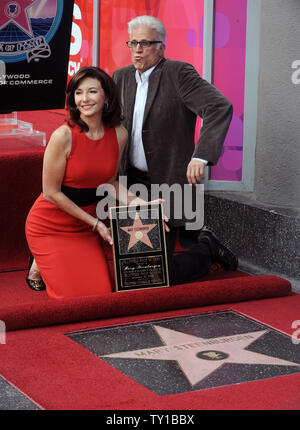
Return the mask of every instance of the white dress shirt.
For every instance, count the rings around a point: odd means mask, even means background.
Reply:
[[[136,77],[137,87],[134,110],[131,137],[131,142],[129,156],[130,161],[131,165],[143,172],[147,172],[148,168],[143,145],[142,138],[142,130],[144,114],[147,97],[149,82],[149,78],[156,65],[141,74],[140,75],[137,69],[135,77]],[[207,165],[207,161],[199,158],[193,158],[203,162]]]
[[[149,83],[149,79],[150,75],[156,66],[152,67],[140,75],[137,69],[136,72],[136,77],[137,87],[134,110],[133,119],[131,138],[130,153],[129,155],[131,164],[139,170],[147,172],[148,170],[142,139],[142,129],[144,113],[147,97]]]

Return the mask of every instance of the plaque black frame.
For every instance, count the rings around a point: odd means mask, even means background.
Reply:
[[[135,206],[119,206],[110,208],[110,219],[113,242],[113,250],[115,281],[115,287],[117,292],[143,289],[163,287],[169,287],[169,282],[168,269],[164,225],[162,213],[162,207],[160,203],[151,203],[143,205]],[[136,239],[136,242],[129,248],[131,238],[133,234],[125,231],[126,228],[134,230],[134,224],[136,216],[141,220],[141,222],[145,227],[151,225],[151,229],[147,234],[152,248],[140,239]],[[149,265],[155,268],[155,272],[149,270]],[[141,234],[137,227],[136,234]]]

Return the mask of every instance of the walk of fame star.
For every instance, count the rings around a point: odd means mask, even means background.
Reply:
[[[188,381],[193,386],[201,381],[225,363],[256,364],[272,365],[277,366],[296,366],[300,367],[300,364],[244,349],[268,332],[268,330],[257,331],[230,336],[207,339],[187,334],[160,326],[154,325],[153,326],[165,345],[156,347],[111,354],[102,356],[102,358],[116,358],[150,360],[172,360],[177,362]]]
[[[134,222],[132,226],[124,227],[119,227],[123,230],[130,235],[130,239],[128,247],[129,251],[134,245],[140,241],[144,243],[150,247],[153,248],[153,246],[148,236],[148,234],[153,228],[157,226],[157,224],[143,224],[138,214],[139,213],[136,213]]]
[[[11,21],[19,27],[19,28],[30,36],[33,36],[31,25],[28,13],[28,9],[37,1],[35,0],[20,0],[16,1],[1,1],[0,6],[0,30],[7,26]]]

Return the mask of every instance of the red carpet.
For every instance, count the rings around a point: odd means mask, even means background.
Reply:
[[[44,300],[10,305],[0,306],[0,320],[4,320],[8,331],[37,327],[117,317],[142,314],[210,305],[228,303],[272,297],[288,296],[291,292],[290,282],[274,276],[244,276],[227,279],[211,280],[165,288],[158,288],[147,291],[142,290],[78,298],[55,300],[46,299]]]
[[[300,373],[263,380],[173,395],[159,396],[108,364],[65,335],[69,333],[99,328],[122,326],[128,324],[188,315],[204,314],[217,311],[232,310],[291,335],[291,322],[299,317],[300,296],[291,294],[290,282],[274,276],[248,276],[240,272],[232,273],[221,272],[210,274],[211,280],[179,286],[144,291],[115,293],[109,295],[77,299],[49,300],[44,292],[37,293],[30,290],[24,283],[24,272],[0,273],[0,292],[1,302],[0,317],[7,325],[6,344],[0,346],[0,374],[41,408],[48,410],[191,410],[298,409],[300,402]],[[228,279],[215,279],[226,274]]]
[[[175,395],[160,396],[147,389],[98,358],[86,349],[69,339],[65,334],[89,329],[109,327],[144,321],[231,309],[291,335],[291,321],[299,317],[300,296],[289,296],[281,298],[277,298],[189,309],[126,317],[118,317],[89,322],[9,332],[7,336],[7,344],[0,347],[0,374],[42,407],[47,410],[213,410],[269,410],[282,409],[286,410],[299,409],[300,399],[300,374],[296,374],[258,381]]]

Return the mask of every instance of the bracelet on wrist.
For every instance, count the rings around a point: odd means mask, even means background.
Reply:
[[[96,219],[93,225],[92,230],[92,231],[96,231],[95,230],[98,224],[99,220],[99,218],[96,218]]]

